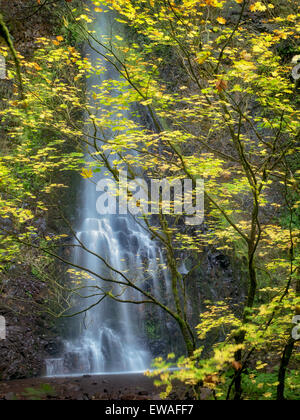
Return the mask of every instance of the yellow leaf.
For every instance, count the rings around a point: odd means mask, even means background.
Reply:
[[[37,63],[33,63],[34,68],[38,71],[41,71],[42,69]]]
[[[267,10],[267,7],[263,4],[261,2],[257,2],[255,3],[250,6],[250,10],[254,12],[256,11],[260,11],[263,12]]]
[[[218,17],[217,20],[219,23],[224,25],[225,23],[226,25],[226,19],[225,19],[222,17]]]
[[[90,169],[83,168],[81,174],[82,177],[86,179],[94,177],[93,176],[93,171]]]

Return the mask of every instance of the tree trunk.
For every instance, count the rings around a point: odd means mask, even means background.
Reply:
[[[285,383],[286,373],[293,350],[295,342],[295,340],[291,337],[285,347],[283,353],[279,370],[278,379],[279,383],[277,389],[277,400],[285,400],[284,394],[285,390]]]

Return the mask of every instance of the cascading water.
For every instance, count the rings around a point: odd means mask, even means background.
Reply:
[[[51,359],[46,360],[47,376],[55,376],[73,374],[144,371],[150,367],[151,355],[147,348],[146,340],[143,336],[143,305],[136,305],[125,303],[120,303],[110,298],[105,298],[102,302],[85,313],[77,316],[70,323],[70,337],[64,341],[64,352],[61,358]],[[80,208],[78,216],[77,237],[90,251],[103,257],[108,264],[119,272],[123,272],[136,283],[159,295],[160,291],[158,271],[157,267],[162,260],[162,253],[156,243],[149,236],[142,226],[136,222],[132,216],[107,215],[99,216],[96,209],[96,202],[99,195],[96,191],[95,183],[99,180],[94,178],[94,183],[85,180],[81,182],[80,191]],[[91,296],[101,289],[112,292],[122,300],[138,300],[142,298],[136,291],[106,282],[97,278],[88,278],[87,287],[78,307],[78,311],[93,305],[99,300],[99,296]],[[123,280],[116,272],[110,269],[101,259],[79,247],[75,247],[73,253],[73,262],[77,265],[88,269],[104,278],[111,278],[117,280]],[[95,29],[99,38],[110,33],[111,27],[109,13],[100,13],[97,18]],[[103,61],[106,68],[104,79],[117,79],[117,71]],[[98,82],[92,77],[88,83],[89,91]],[[95,52],[90,51],[91,58],[95,60]],[[98,177],[104,176],[103,171]]]

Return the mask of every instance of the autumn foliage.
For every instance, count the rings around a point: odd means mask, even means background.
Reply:
[[[184,228],[178,215],[163,210],[155,221],[145,213],[141,217],[152,237],[159,242],[166,258],[166,267],[172,282],[171,302],[158,302],[179,324],[188,353],[181,356],[170,354],[167,360],[157,358],[154,372],[148,372],[164,390],[162,396],[167,398],[172,391],[174,381],[182,381],[197,399],[201,397],[200,387],[209,388],[214,399],[299,399],[299,340],[295,316],[299,314],[300,266],[299,243],[300,238],[299,197],[299,84],[291,77],[293,56],[299,54],[299,10],[294,2],[272,1],[166,0],[93,0],[93,7],[77,13],[66,4],[69,18],[63,17],[66,31],[75,26],[101,59],[95,63],[84,57],[60,34],[51,39],[36,39],[35,55],[29,61],[19,54],[25,97],[20,99],[14,64],[9,65],[8,78],[16,85],[13,95],[5,99],[5,107],[0,113],[11,148],[0,152],[0,165],[1,269],[21,258],[24,248],[33,247],[45,255],[60,257],[57,249],[64,244],[64,235],[41,236],[34,220],[45,214],[67,184],[55,181],[57,174],[73,173],[89,182],[104,168],[117,180],[117,167],[125,166],[133,178],[143,172],[146,178],[176,180],[205,178],[205,227]],[[211,249],[218,250],[236,264],[241,280],[235,287],[246,290],[244,300],[237,302],[230,297],[219,300],[205,299],[197,314],[199,320],[196,327],[189,316],[188,283],[204,281],[194,274],[204,253]],[[118,23],[127,29],[98,38],[89,28],[95,14],[113,11]],[[120,73],[117,80],[102,80],[101,75],[105,70],[101,60],[109,62]],[[84,94],[85,81],[97,75],[98,81],[90,98]],[[190,263],[188,276],[181,273],[182,254]],[[7,46],[1,46],[1,52],[9,61],[11,56]],[[87,149],[93,159],[86,159]],[[111,165],[108,158],[112,154],[114,159]],[[167,370],[176,365],[180,370]],[[71,143],[72,151],[65,150]]]

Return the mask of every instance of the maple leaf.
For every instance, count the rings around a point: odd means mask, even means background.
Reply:
[[[227,81],[226,81],[222,79],[221,79],[216,82],[216,87],[219,92],[223,92],[222,91],[227,89],[228,85]]]
[[[259,11],[263,12],[267,10],[267,7],[259,1],[255,3],[250,6],[250,9],[252,12]]]
[[[81,174],[81,176],[85,179],[92,178],[93,176],[93,171],[90,169],[83,168]]]
[[[218,23],[222,24],[222,25],[226,24],[226,19],[225,19],[222,17],[218,17],[217,19]]]
[[[238,361],[233,361],[232,364],[233,368],[237,371],[241,370],[242,368],[242,367],[241,363],[237,362]]]
[[[204,380],[205,383],[208,384],[217,384],[219,381],[219,379],[217,375],[213,374],[211,375],[207,375]]]

